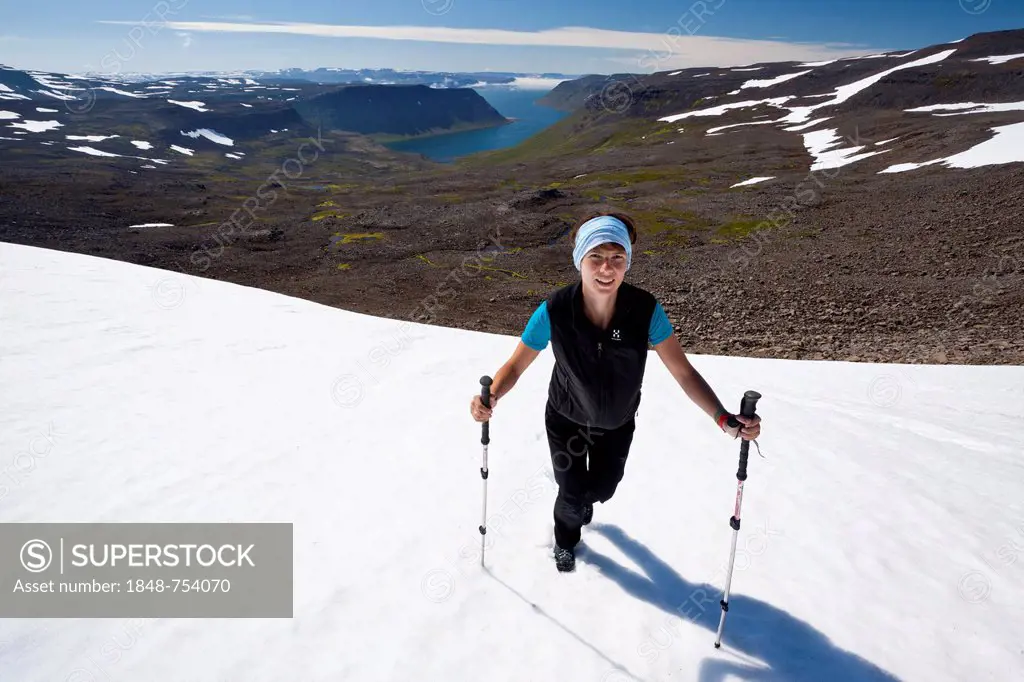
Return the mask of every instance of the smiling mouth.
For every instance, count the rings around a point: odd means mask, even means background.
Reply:
[[[600,284],[604,285],[609,286],[614,283],[612,282],[615,280],[603,280],[599,278],[596,278],[596,281]]]

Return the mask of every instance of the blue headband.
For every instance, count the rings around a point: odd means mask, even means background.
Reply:
[[[622,245],[626,252],[628,270],[631,264],[632,246],[627,226],[620,219],[610,216],[599,216],[588,221],[582,225],[577,234],[573,254],[573,258],[576,268],[580,270],[583,257],[593,248],[604,243],[614,243]]]

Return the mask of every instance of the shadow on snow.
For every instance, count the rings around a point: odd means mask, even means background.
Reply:
[[[750,681],[764,682],[782,680],[790,682],[897,682],[898,678],[851,652],[843,650],[809,624],[768,603],[745,595],[732,593],[723,638],[723,647],[759,660],[769,667],[756,667],[718,657],[710,657],[702,660],[699,682],[718,682],[733,674]],[[673,624],[652,635],[651,653],[672,646],[658,641],[677,637],[672,632],[685,620],[716,634],[720,617],[721,586],[687,581],[641,543],[627,536],[617,525],[593,524],[591,530],[607,538],[642,569],[642,575],[583,545],[578,546],[577,556],[580,561],[593,565],[630,595],[656,606],[675,617]],[[707,640],[708,649],[713,651],[713,636]]]

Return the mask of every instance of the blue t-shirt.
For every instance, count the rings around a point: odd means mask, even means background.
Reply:
[[[548,346],[551,336],[550,320],[548,314],[546,301],[543,301],[532,315],[521,338],[524,344],[536,351],[542,351]],[[657,345],[669,337],[673,331],[672,325],[660,303],[656,302],[649,329],[649,342],[653,345]]]

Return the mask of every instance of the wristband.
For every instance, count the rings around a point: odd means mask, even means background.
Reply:
[[[725,424],[731,416],[728,412],[724,412],[717,418],[717,423],[721,430],[725,431]]]

